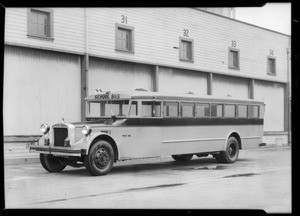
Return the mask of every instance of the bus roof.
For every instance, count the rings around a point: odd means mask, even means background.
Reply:
[[[156,100],[189,101],[199,101],[222,102],[226,102],[231,103],[229,102],[238,103],[250,103],[265,104],[261,101],[257,101],[252,99],[242,99],[234,98],[230,96],[226,97],[209,95],[194,94],[189,92],[187,93],[173,93],[161,92],[139,91],[121,91],[117,92],[117,91],[113,92],[108,91],[104,92],[100,92],[89,96],[84,99],[91,101],[90,100],[96,101],[101,100],[116,100],[135,99]],[[97,96],[101,96],[99,97],[97,99]]]

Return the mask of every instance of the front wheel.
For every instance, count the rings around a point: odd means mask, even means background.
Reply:
[[[87,169],[91,174],[96,176],[103,175],[107,174],[112,168],[114,161],[114,151],[112,147],[107,141],[101,140],[94,143],[91,148],[88,155],[84,158],[84,163]]]
[[[220,153],[220,154],[215,157],[218,162],[225,163],[233,163],[237,160],[239,153],[239,145],[237,139],[234,137],[230,137],[227,142],[226,146],[226,150],[221,152]]]
[[[172,158],[176,161],[188,161],[192,159],[193,155],[194,154],[185,154],[181,155],[172,155]]]
[[[44,168],[45,169],[50,172],[59,172],[63,170],[66,166],[66,164],[64,163],[58,158],[54,156],[45,154],[40,154],[40,161],[42,165]]]

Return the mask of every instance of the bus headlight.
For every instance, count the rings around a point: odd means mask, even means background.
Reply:
[[[40,128],[41,132],[45,134],[49,132],[50,128],[50,126],[46,124],[42,124]]]
[[[92,129],[87,125],[84,125],[82,128],[82,133],[86,136],[87,136],[91,133]]]

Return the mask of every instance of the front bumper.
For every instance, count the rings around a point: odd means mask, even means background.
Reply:
[[[69,147],[63,147],[45,146],[35,145],[31,144],[30,146],[29,144],[29,151],[32,152],[39,153],[56,155],[63,156],[73,156],[80,157],[85,156],[86,152],[86,150],[84,149],[76,149]]]

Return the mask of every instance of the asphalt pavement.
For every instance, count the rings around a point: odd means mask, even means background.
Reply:
[[[115,209],[261,209],[269,213],[291,213],[291,147],[264,147],[257,149],[240,151],[239,159],[236,163],[230,164],[217,163],[215,159],[210,156],[202,158],[194,157],[190,162],[176,162],[170,157],[117,162],[109,174],[105,176],[91,176],[85,168],[76,168],[68,167],[60,173],[50,173],[43,169],[39,163],[30,163],[5,165],[5,200],[6,208],[12,209],[19,208],[51,208]]]

